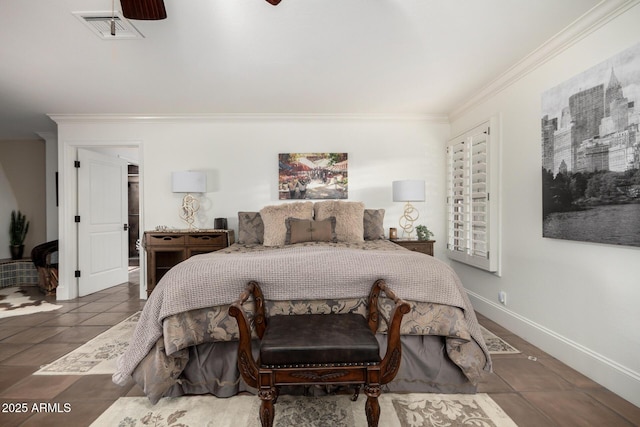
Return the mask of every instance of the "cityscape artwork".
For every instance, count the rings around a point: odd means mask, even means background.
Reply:
[[[633,246],[640,246],[640,43],[543,93],[541,126],[542,150],[543,223],[543,237]]]
[[[278,184],[280,200],[289,199],[348,199],[348,153],[279,153],[279,180]]]

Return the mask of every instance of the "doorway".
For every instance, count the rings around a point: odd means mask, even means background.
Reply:
[[[57,299],[62,300],[72,299],[86,293],[80,289],[83,272],[79,271],[79,259],[86,254],[80,252],[80,241],[85,233],[80,230],[74,219],[78,214],[78,199],[79,193],[78,172],[74,165],[77,161],[79,149],[100,153],[123,160],[127,163],[124,173],[125,186],[123,192],[127,206],[131,205],[131,209],[126,209],[125,218],[120,224],[120,229],[124,236],[125,246],[125,257],[121,264],[129,274],[129,263],[135,269],[139,268],[140,260],[139,245],[141,222],[142,188],[141,184],[142,168],[139,160],[142,156],[140,143],[105,142],[90,142],[64,142],[58,153],[61,201],[59,209],[60,213],[59,221],[60,235],[60,263],[59,268],[60,284],[57,290]],[[106,288],[128,282],[129,275],[125,273],[124,277],[113,283],[107,283]],[[121,227],[129,227],[126,233]],[[128,185],[130,177],[133,185]],[[89,251],[94,252],[89,244]],[[144,272],[138,272],[144,277]]]
[[[140,222],[140,203],[139,199],[140,189],[139,165],[128,163],[128,222],[129,226],[128,235],[128,251],[130,272],[135,267],[140,267],[140,252],[141,248],[139,220]]]

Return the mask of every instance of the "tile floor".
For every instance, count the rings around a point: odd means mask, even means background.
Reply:
[[[89,425],[120,396],[142,396],[140,388],[132,383],[124,387],[113,385],[110,375],[78,376],[31,376],[39,367],[60,357],[141,309],[144,303],[139,300],[137,275],[132,273],[131,282],[104,291],[71,301],[56,302],[64,307],[53,312],[0,319],[0,426],[6,427],[49,426],[80,427]],[[520,355],[494,355],[494,374],[487,374],[478,391],[488,393],[520,427],[573,426],[640,426],[640,409],[597,384],[488,319],[479,315],[480,323],[520,350]],[[33,411],[33,404],[52,403],[41,412]],[[26,403],[29,410],[25,412],[16,412],[16,403]],[[36,288],[28,288],[35,295],[40,295]]]

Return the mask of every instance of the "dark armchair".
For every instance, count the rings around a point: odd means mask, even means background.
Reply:
[[[32,260],[38,271],[38,284],[41,290],[47,295],[55,295],[58,284],[58,269],[57,256],[52,256],[58,252],[58,240],[54,240],[37,246],[32,249],[31,256]]]

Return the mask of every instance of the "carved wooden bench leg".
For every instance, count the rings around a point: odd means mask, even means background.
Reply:
[[[272,427],[274,419],[275,414],[274,409],[274,404],[278,394],[275,388],[269,389],[261,389],[259,392],[259,396],[261,400],[260,417],[262,427]]]
[[[380,414],[380,408],[378,400],[378,396],[381,394],[381,390],[379,386],[373,386],[366,384],[365,387],[365,393],[367,396],[367,400],[365,406],[365,411],[367,419],[368,427],[378,427],[378,425]]]

